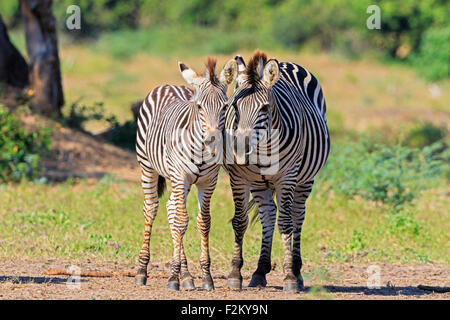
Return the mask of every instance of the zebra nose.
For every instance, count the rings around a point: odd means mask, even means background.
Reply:
[[[246,159],[252,152],[253,151],[250,144],[250,137],[249,132],[245,131],[238,131],[237,130],[235,138],[234,136],[235,154],[238,164],[244,164],[247,162]]]
[[[207,148],[209,153],[214,157],[217,153],[218,150],[216,149],[220,147],[220,131],[217,129],[209,129],[207,133],[204,143]]]

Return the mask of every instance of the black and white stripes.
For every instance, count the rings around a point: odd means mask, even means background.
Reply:
[[[158,210],[158,201],[157,194],[161,194],[164,178],[171,182],[172,192],[166,207],[174,246],[174,253],[172,263],[172,273],[168,285],[168,289],[179,290],[179,278],[184,289],[194,289],[193,279],[189,272],[183,246],[183,236],[186,231],[189,219],[186,210],[186,199],[192,184],[197,184],[199,208],[197,224],[202,239],[200,262],[203,274],[203,288],[209,290],[214,288],[213,281],[210,272],[209,239],[210,221],[210,200],[216,184],[220,161],[206,161],[207,157],[214,156],[214,148],[208,148],[214,139],[220,135],[223,129],[227,86],[237,77],[237,63],[233,60],[229,61],[218,78],[215,73],[215,60],[209,59],[206,65],[206,70],[203,75],[199,75],[182,63],[178,65],[184,78],[195,90],[182,86],[165,85],[152,90],[145,99],[138,114],[138,128],[136,146],[137,157],[142,173],[142,186],[144,193],[144,207],[145,225],[143,245],[139,257],[138,271],[135,280],[139,284],[145,284],[147,277],[147,268],[150,257],[150,237],[153,223]]]
[[[284,289],[288,291],[299,290],[302,286],[301,269],[300,236],[305,214],[305,202],[311,191],[315,176],[324,165],[328,157],[330,146],[329,134],[326,122],[326,106],[320,84],[312,74],[297,64],[286,62],[279,63],[276,59],[268,60],[264,53],[257,51],[243,71],[243,60],[240,56],[235,57],[240,71],[237,79],[238,85],[230,98],[226,116],[225,131],[234,138],[224,141],[234,141],[239,148],[226,146],[224,167],[229,172],[235,207],[235,214],[232,222],[235,234],[235,250],[232,263],[233,269],[228,278],[228,285],[233,288],[240,288],[242,284],[241,268],[243,263],[242,252],[242,242],[248,222],[249,193],[258,206],[263,230],[261,252],[257,270],[253,274],[250,286],[266,285],[265,275],[270,271],[270,254],[278,204],[278,227],[284,243]],[[260,160],[262,153],[270,154],[270,163],[263,165]],[[272,197],[273,191],[276,195],[276,205]],[[229,159],[231,153],[233,161]]]

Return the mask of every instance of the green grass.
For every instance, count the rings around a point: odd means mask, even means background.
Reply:
[[[2,231],[0,237],[0,259],[26,259],[37,260],[53,258],[75,261],[113,261],[134,264],[139,253],[143,233],[142,192],[138,183],[123,182],[109,177],[96,184],[83,180],[73,180],[54,186],[25,182],[0,186],[0,227]],[[350,198],[337,194],[318,185],[317,190],[307,202],[307,214],[302,236],[302,251],[304,263],[321,264],[346,262],[357,263],[385,262],[398,263],[450,263],[446,246],[450,241],[448,231],[450,227],[448,208],[450,204],[444,187],[427,190],[411,207],[394,212],[383,206],[358,197]],[[233,234],[230,220],[233,213],[231,193],[227,184],[228,178],[222,171],[220,181],[212,200],[211,256],[214,266],[227,268],[230,264],[233,245]],[[168,262],[172,255],[172,243],[165,211],[166,193],[161,199],[159,213],[155,221],[152,235],[151,248],[151,261]],[[194,189],[188,200],[190,223],[185,239],[187,258],[197,264],[200,253],[200,238],[196,230],[196,198]],[[261,231],[260,222],[249,227],[245,237],[244,248],[245,269],[255,268],[259,254]],[[281,266],[283,253],[279,234],[276,230],[273,248],[273,261]]]

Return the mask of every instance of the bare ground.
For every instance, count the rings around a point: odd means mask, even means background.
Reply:
[[[63,181],[70,177],[80,178],[78,177],[99,179],[108,174],[113,174],[118,178],[129,181],[139,181],[140,177],[140,171],[135,153],[115,146],[99,138],[86,133],[63,126],[59,123],[47,118],[33,114],[20,117],[27,128],[32,129],[42,125],[53,129],[51,140],[51,152],[48,156],[43,156],[40,161],[41,175],[46,177],[52,181]]]
[[[49,269],[61,269],[69,267],[70,263],[62,261],[51,260],[46,262],[0,261],[0,300],[7,299],[123,299],[168,300],[172,299],[203,300],[213,299],[217,300],[240,299],[276,300],[313,299],[450,299],[450,270],[449,266],[425,265],[380,265],[381,289],[368,289],[367,284],[367,266],[343,265],[322,266],[324,267],[306,265],[302,271],[305,278],[305,291],[298,294],[286,293],[282,292],[282,270],[274,270],[267,276],[268,286],[262,289],[245,287],[248,283],[251,275],[251,271],[243,271],[244,287],[242,291],[233,291],[226,288],[226,277],[229,270],[213,270],[216,291],[208,292],[198,289],[201,285],[200,273],[191,262],[191,271],[195,278],[196,290],[175,292],[165,289],[169,275],[168,263],[153,264],[150,269],[149,279],[146,286],[135,286],[133,277],[110,277],[104,278],[82,277],[79,286],[67,285],[68,276],[46,276],[45,271]],[[130,271],[132,267],[112,263],[96,264],[89,262],[77,264],[82,270],[121,271]],[[438,287],[448,292],[441,293],[420,289],[419,285]],[[320,270],[326,270],[326,280],[317,275]]]

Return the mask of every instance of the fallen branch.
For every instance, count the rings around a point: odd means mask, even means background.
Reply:
[[[418,288],[422,290],[429,291],[431,291],[439,293],[445,293],[450,292],[450,287],[446,287],[432,286],[418,285]]]
[[[45,272],[46,275],[64,275],[71,276],[75,275],[83,277],[111,277],[118,276],[129,277],[133,277],[137,274],[135,272],[127,271],[116,271],[110,272],[106,271],[81,271],[79,274],[74,271],[71,271],[59,269],[50,269]]]

